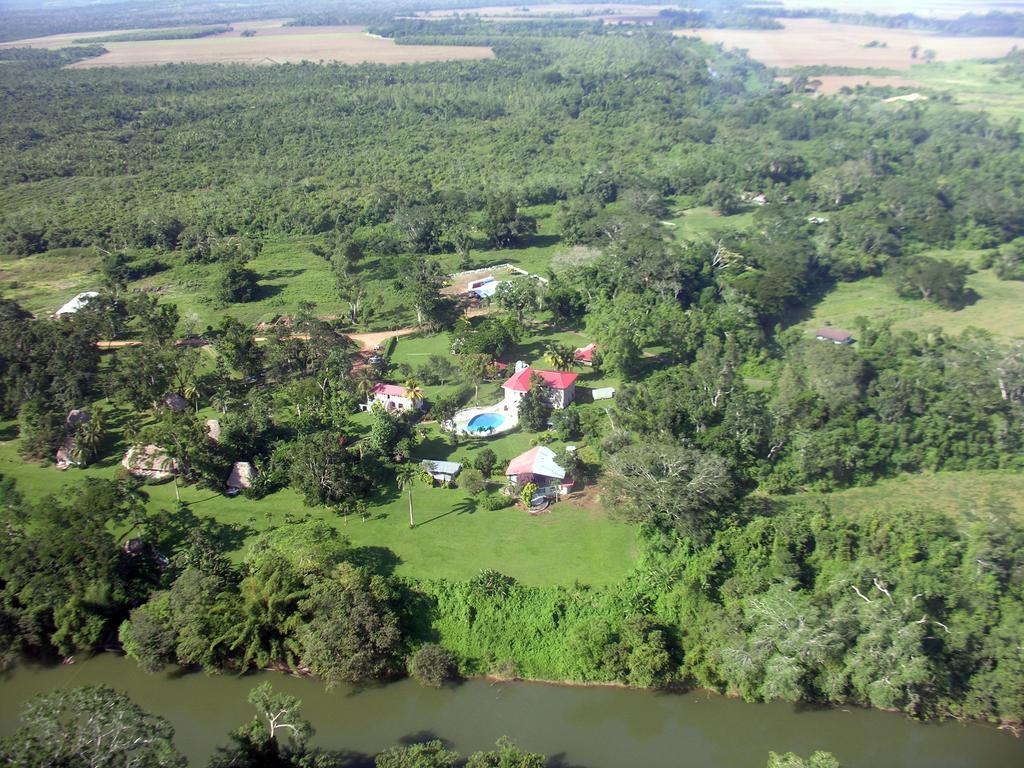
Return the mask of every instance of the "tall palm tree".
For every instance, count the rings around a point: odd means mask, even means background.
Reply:
[[[417,465],[412,463],[405,463],[397,467],[396,474],[396,479],[400,489],[408,492],[409,512],[409,525],[411,529],[415,527],[412,489],[416,482],[422,478],[424,474],[423,470]]]
[[[98,453],[100,445],[105,435],[106,421],[104,412],[97,408],[88,420],[80,423],[75,432],[73,443],[72,456],[78,464],[87,464],[93,460]]]
[[[404,384],[406,392],[406,397],[415,403],[418,400],[422,399],[424,395],[424,392],[418,381],[414,378],[408,378]]]
[[[575,364],[575,352],[567,346],[555,342],[547,345],[545,352],[545,358],[552,367],[558,371],[569,371]]]
[[[373,368],[368,366],[358,369],[353,376],[357,396],[364,401],[368,399],[372,390],[377,382],[377,374]]]
[[[195,379],[191,379],[186,382],[183,388],[183,395],[186,399],[193,402],[195,411],[198,415],[199,410],[199,406],[198,402],[201,395],[201,388],[199,382]]]

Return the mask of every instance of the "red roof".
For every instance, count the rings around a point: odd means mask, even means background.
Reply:
[[[514,458],[509,464],[505,472],[505,476],[521,476],[526,475],[553,478],[561,480],[565,477],[565,470],[556,463],[556,456],[553,450],[545,446],[537,446]]]
[[[371,394],[376,395],[385,395],[407,398],[407,389],[404,387],[396,385],[383,383],[377,383],[371,391]]]
[[[529,390],[531,376],[535,372],[540,376],[548,387],[559,390],[564,390],[572,386],[578,377],[577,373],[545,371],[537,370],[527,367],[511,376],[501,387],[520,392],[525,392]]]
[[[853,337],[850,333],[842,330],[830,327],[816,329],[816,337],[839,342],[847,342],[852,341]]]
[[[583,362],[592,362],[594,354],[597,348],[597,343],[592,343],[584,347],[574,350],[574,356],[576,360]]]

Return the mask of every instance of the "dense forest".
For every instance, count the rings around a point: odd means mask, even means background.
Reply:
[[[313,521],[263,533],[238,562],[226,557],[227,532],[183,507],[153,515],[137,482],[89,479],[61,497],[27,498],[10,480],[0,485],[0,645],[6,658],[64,656],[116,642],[150,671],[177,664],[223,669],[287,668],[315,674],[328,684],[413,674],[431,685],[467,673],[664,687],[704,686],[760,700],[866,704],[918,715],[1024,721],[1024,532],[1008,512],[969,525],[926,511],[841,516],[795,493],[834,490],[916,471],[1024,468],[1024,348],[977,329],[955,336],[933,328],[902,330],[864,319],[854,347],[821,343],[790,328],[791,320],[836,283],[880,275],[902,295],[952,311],[975,300],[965,281],[972,267],[933,253],[948,248],[980,249],[1006,280],[1024,276],[1024,155],[1018,127],[941,102],[889,104],[864,94],[839,100],[802,98],[751,60],[657,30],[616,30],[578,21],[491,24],[462,18],[451,22],[381,21],[373,30],[397,41],[491,44],[494,60],[412,65],[174,66],[132,69],[62,70],[69,53],[1,54],[0,181],[3,251],[20,258],[67,248],[96,248],[101,294],[72,320],[35,318],[12,300],[0,301],[0,410],[17,424],[25,459],[49,457],[64,437],[66,412],[96,401],[126,417],[118,429],[171,450],[183,482],[219,487],[233,457],[247,456],[260,471],[253,498],[290,486],[310,504],[356,515],[373,489],[404,478],[418,433],[410,419],[377,412],[359,440],[351,421],[373,380],[353,370],[356,350],[343,332],[362,327],[373,303],[367,276],[379,275],[402,300],[404,321],[450,337],[453,354],[400,373],[423,382],[478,381],[533,319],[587,331],[599,345],[598,368],[622,382],[613,405],[558,417],[551,428],[582,445],[574,470],[599,484],[612,507],[642,530],[642,553],[627,579],[614,586],[532,587],[490,569],[468,581],[404,579],[382,553],[351,545],[334,527]],[[221,306],[250,300],[257,278],[247,266],[271,238],[310,237],[333,270],[348,316],[324,319],[310,306],[297,307],[293,325],[257,345],[253,330],[229,318],[207,330],[188,327],[174,305],[130,288],[135,280],[183,264],[217,265]],[[573,250],[539,283],[523,280],[497,298],[497,314],[463,321],[443,294],[438,256],[521,246],[537,231],[526,207],[553,205],[560,239]],[[754,208],[751,228],[698,242],[667,239],[663,223],[669,200],[709,206],[721,215]],[[168,391],[223,413],[220,442],[210,443],[199,415],[160,406]],[[219,355],[216,368],[202,368],[196,348],[174,343],[185,334],[202,334]],[[84,464],[103,436],[95,418],[79,440]],[[100,356],[99,339],[141,340],[145,346]],[[131,529],[153,553],[127,553],[115,531]],[[444,422],[461,403],[438,397],[426,416]],[[770,387],[751,387],[742,372],[767,371]],[[481,503],[501,505],[498,495],[482,489]]]

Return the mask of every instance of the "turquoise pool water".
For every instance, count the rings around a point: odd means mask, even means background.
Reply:
[[[503,424],[505,420],[504,415],[497,413],[483,413],[475,416],[471,418],[467,425],[468,432],[479,432],[495,430]]]

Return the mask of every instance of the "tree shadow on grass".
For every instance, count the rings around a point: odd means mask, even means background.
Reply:
[[[456,503],[448,510],[440,514],[421,522],[416,522],[416,527],[421,527],[427,524],[453,514],[474,514],[477,508],[477,502],[473,499],[468,498],[460,500]]]
[[[280,294],[283,290],[283,286],[260,283],[257,288],[257,292],[256,301],[263,301],[274,297]]]
[[[89,466],[97,468],[108,468],[118,465],[130,446],[130,442],[123,437],[131,419],[131,415],[126,411],[118,409],[106,410],[106,420],[107,424],[104,437],[100,445],[98,453],[100,457]]]
[[[953,311],[959,311],[969,306],[973,305],[983,297],[973,288],[966,288],[962,294],[961,299],[953,309]]]
[[[261,276],[261,280],[272,280],[292,278],[297,277],[305,273],[307,269],[292,268],[294,269],[274,269],[264,273]]]
[[[536,247],[541,248],[554,246],[562,240],[561,236],[552,234],[539,234],[530,237],[523,241],[521,245],[515,250],[519,250],[526,248]]]
[[[366,569],[374,574],[386,576],[391,575],[402,562],[401,558],[394,552],[386,547],[376,546],[361,546],[353,549],[347,558],[353,565]]]
[[[544,343],[539,340],[535,340],[528,343],[522,343],[514,345],[509,354],[510,358],[516,360],[524,360],[528,361],[536,359],[540,359],[544,351]]]
[[[424,459],[435,460],[444,460],[457,449],[442,437],[438,435],[432,435],[420,442],[417,448],[417,454],[422,454],[423,459],[415,459],[417,462]]]
[[[254,529],[245,525],[225,524],[211,518],[200,518],[187,507],[173,510],[162,509],[147,517],[146,526],[157,537],[157,548],[166,554],[177,550],[188,540],[192,531],[198,529],[217,544],[224,551],[234,551],[241,548],[247,538],[255,533]]]

